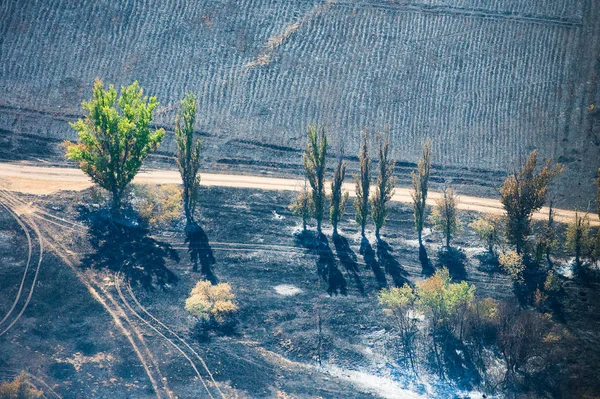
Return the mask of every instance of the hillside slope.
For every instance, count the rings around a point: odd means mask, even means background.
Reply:
[[[334,145],[342,138],[348,143],[347,154],[356,152],[361,128],[381,129],[389,122],[398,161],[415,162],[420,144],[428,137],[433,139],[437,167],[495,171],[511,169],[533,148],[568,165],[559,183],[559,201],[562,206],[584,206],[593,196],[593,181],[600,158],[599,91],[597,81],[600,65],[600,9],[593,6],[594,0],[550,0],[530,2],[515,0],[332,1],[298,0],[178,1],[174,0],[84,1],[55,0],[31,1],[4,0],[0,5],[0,136],[3,158],[58,155],[57,140],[75,137],[66,123],[80,115],[79,103],[88,96],[95,76],[120,85],[136,80],[161,101],[157,124],[171,126],[180,97],[188,90],[199,93],[199,131],[207,137],[207,159],[235,164],[260,160],[295,164],[299,158],[288,151],[301,149],[306,123],[324,123],[333,135]],[[170,132],[160,150],[167,153],[175,148]]]

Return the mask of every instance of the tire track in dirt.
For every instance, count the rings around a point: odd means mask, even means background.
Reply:
[[[0,201],[5,209],[16,219],[21,221],[20,222],[21,227],[28,226],[36,233],[39,250],[38,261],[35,269],[33,279],[26,299],[21,309],[17,315],[7,327],[0,331],[0,336],[4,335],[7,332],[14,326],[21,317],[27,308],[31,300],[36,284],[43,259],[44,251],[44,241],[35,223],[31,220],[25,221],[8,205],[9,200],[4,194],[0,194]],[[14,308],[14,306],[6,317],[2,320],[5,321],[10,315]],[[20,287],[18,296],[15,305],[20,297],[22,291]],[[29,247],[31,250],[31,242],[28,240]],[[27,270],[26,270],[22,281],[24,281]],[[30,260],[28,257],[28,265]]]
[[[132,324],[128,318],[125,311],[112,296],[93,276],[87,275],[79,271],[75,265],[74,254],[61,243],[53,238],[56,232],[47,228],[41,227],[45,231],[46,243],[49,248],[71,268],[90,293],[108,312],[117,326],[128,340],[141,363],[151,383],[157,399],[163,399],[157,380],[161,382],[166,397],[170,399],[174,399],[174,396],[168,387],[166,380],[161,377],[160,370],[158,370],[157,363],[149,349],[146,345],[142,335]],[[42,234],[39,228],[32,219],[27,220],[42,240]],[[6,193],[2,193],[4,199],[12,202],[13,206],[18,205],[20,200],[13,198],[9,198],[5,197]],[[153,373],[157,373],[160,378],[154,378]],[[24,205],[21,201],[20,205]]]
[[[139,302],[135,296],[129,282],[126,283],[127,288],[127,292],[137,307],[155,323],[154,325],[149,321],[140,315],[133,307],[126,298],[121,289],[121,281],[125,281],[125,276],[121,273],[117,273],[114,277],[115,286],[122,301],[129,310],[142,322],[170,344],[175,347],[180,354],[189,362],[202,384],[210,398],[215,398],[211,392],[205,379],[201,374],[193,360],[191,358],[181,346],[174,342],[174,338],[179,341],[199,360],[216,390],[221,398],[225,398],[218,386],[205,362],[195,350],[184,340],[163,323],[155,317],[143,306]],[[166,337],[166,334],[170,334],[173,338]]]
[[[77,231],[81,233],[86,233],[87,229],[83,224],[55,216],[44,211],[39,208],[26,203],[15,197],[14,203],[22,207],[29,207],[29,213],[46,222],[72,231]],[[214,398],[205,382],[193,361],[180,346],[167,337],[160,331],[137,313],[123,295],[120,285],[120,278],[117,273],[113,279],[119,297],[127,309],[137,318],[157,333],[168,342],[177,348],[180,353],[191,363],[196,373],[204,385],[210,398]],[[199,354],[185,341],[174,332],[148,312],[138,301],[133,292],[130,285],[128,284],[128,291],[138,307],[168,333],[176,337],[177,340],[181,341],[198,360],[202,365],[212,382],[220,397],[225,398],[218,386],[206,364]],[[105,288],[100,288],[107,294],[107,298],[112,302],[111,296]],[[153,361],[153,368],[159,370],[158,363]],[[66,224],[62,224],[44,217],[40,215],[46,216]],[[159,380],[163,381],[166,380],[159,371]],[[72,252],[64,248],[64,251],[72,255]],[[131,319],[127,318],[128,325],[132,324]],[[149,349],[145,341],[142,347]],[[164,390],[171,392],[167,385]],[[140,336],[143,341],[143,335],[138,335]],[[0,190],[1,195],[4,190]]]
[[[11,307],[6,314],[0,321],[0,327],[4,323],[7,318],[11,315],[15,308],[20,298],[23,289],[27,274],[31,261],[33,247],[31,237],[27,229],[22,220],[17,217],[8,206],[4,204],[4,202],[0,201],[0,205],[14,218],[23,230],[27,238],[28,244],[28,254],[24,272],[21,281],[16,297]]]

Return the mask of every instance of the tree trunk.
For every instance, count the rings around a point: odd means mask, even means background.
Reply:
[[[362,237],[365,237],[365,225],[363,222],[361,225],[361,233]]]
[[[450,234],[447,234],[446,237],[446,247],[449,248],[450,248]]]
[[[121,194],[120,190],[116,189],[112,191],[112,198],[111,211],[114,215],[118,214],[121,206]]]
[[[420,246],[422,246],[422,232],[420,229],[418,232],[418,241]]]

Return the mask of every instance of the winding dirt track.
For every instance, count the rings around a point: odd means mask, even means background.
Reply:
[[[92,185],[91,180],[78,169],[72,168],[30,166],[12,163],[0,163],[0,187],[13,191],[30,194],[50,194],[63,190],[82,190]],[[257,176],[202,173],[202,186],[214,186],[271,190],[299,191],[303,186],[302,180]],[[458,209],[494,214],[504,214],[501,203],[495,199],[466,196],[459,196]],[[157,170],[148,169],[140,172],[133,182],[143,184],[180,184],[181,180],[178,170]],[[391,200],[404,203],[411,203],[410,189],[406,187],[397,187]],[[555,209],[555,220],[564,223],[571,222],[575,216],[575,211],[560,209]],[[534,214],[533,219],[544,220],[548,217],[548,208],[544,207],[538,212]],[[430,192],[428,202],[431,206],[442,194],[438,192]],[[354,185],[350,183],[344,183],[344,189],[348,191],[351,197],[355,196]],[[600,226],[600,221],[597,214],[590,214],[590,221],[593,226]]]

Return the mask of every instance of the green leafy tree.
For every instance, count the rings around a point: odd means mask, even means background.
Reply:
[[[380,230],[386,222],[389,212],[387,204],[391,199],[394,193],[394,187],[396,183],[396,179],[393,175],[395,163],[390,157],[390,132],[388,126],[384,137],[378,132],[378,142],[379,146],[378,150],[379,156],[379,173],[376,187],[372,197],[372,216],[375,226],[376,237],[379,238]]]
[[[545,203],[549,185],[554,178],[563,171],[563,166],[559,164],[552,166],[551,161],[548,159],[540,171],[536,174],[537,159],[537,153],[535,149],[529,156],[524,167],[519,171],[514,173],[507,177],[500,191],[502,204],[507,214],[507,237],[510,243],[515,245],[518,254],[524,254],[526,239],[531,233],[531,218],[534,212],[540,209]]]
[[[175,125],[175,138],[178,149],[176,160],[181,176],[183,183],[183,200],[184,210],[188,225],[194,222],[194,213],[198,200],[200,181],[200,177],[198,173],[200,165],[200,155],[202,144],[199,138],[194,141],[194,128],[196,117],[197,96],[189,92],[181,102],[181,109],[176,118]]]
[[[494,247],[500,243],[502,228],[502,219],[500,216],[492,215],[486,215],[477,219],[470,224],[470,226],[476,233],[481,240],[486,243],[490,254],[494,255]]]
[[[348,197],[348,192],[344,192],[342,189],[343,182],[345,177],[346,168],[346,164],[343,160],[343,151],[341,151],[334,172],[333,179],[331,183],[331,195],[330,218],[333,228],[333,236],[338,235],[338,225],[345,211],[345,207]]]
[[[319,128],[315,125],[308,125],[307,132],[308,140],[304,155],[304,165],[306,177],[312,189],[311,193],[312,197],[313,211],[313,215],[317,222],[317,232],[322,233],[322,222],[324,214],[325,193],[324,186],[324,176],[326,164],[327,145],[327,136],[324,127]]]
[[[467,309],[474,303],[474,298],[475,286],[469,284],[464,281],[460,283],[452,283],[448,269],[445,267],[436,271],[434,275],[418,283],[416,287],[416,291],[418,298],[418,306],[430,317],[430,324],[431,334],[433,338],[433,349],[440,371],[443,371],[440,349],[440,342],[444,341],[448,334],[456,332],[462,340],[463,329],[467,315]]]
[[[422,246],[422,232],[424,224],[426,207],[426,203],[428,191],[428,183],[430,174],[432,157],[431,146],[431,141],[428,140],[423,144],[422,155],[418,163],[418,167],[417,172],[411,172],[413,190],[411,194],[413,202],[415,225],[418,235],[419,244]]]
[[[378,295],[379,304],[385,307],[384,312],[396,322],[396,327],[400,335],[405,360],[406,358],[414,371],[415,369],[415,363],[413,346],[415,338],[418,333],[417,323],[417,319],[414,314],[417,297],[412,288],[407,283],[400,287],[395,287],[382,289]]]
[[[515,281],[521,281],[523,277],[523,274],[525,267],[523,260],[523,255],[522,255],[515,251],[508,251],[499,255],[499,263],[502,269],[508,273]]]
[[[114,86],[110,85],[108,89],[104,89],[103,83],[98,78],[94,83],[92,100],[82,102],[82,107],[87,113],[87,117],[69,125],[78,133],[79,143],[65,142],[66,156],[69,160],[78,162],[80,168],[95,182],[112,194],[112,208],[114,212],[120,208],[121,200],[126,187],[136,175],[147,155],[158,147],[165,134],[163,129],[154,130],[150,128],[153,117],[153,112],[158,104],[156,97],[145,97],[137,81],[126,87],[122,87],[118,97]]]
[[[364,238],[365,234],[365,228],[369,213],[369,201],[370,179],[370,162],[368,148],[368,132],[365,128],[363,132],[363,138],[359,154],[360,170],[359,174],[354,176],[355,177],[356,191],[356,197],[353,204],[356,211],[356,221],[361,227],[361,233]]]
[[[590,221],[587,214],[583,216],[576,212],[574,221],[568,225],[566,237],[566,246],[574,252],[576,265],[581,267],[581,258],[589,255],[593,244],[592,240],[590,237]]]
[[[305,180],[303,188],[298,194],[297,198],[294,201],[289,207],[293,215],[302,217],[303,228],[303,232],[307,232],[307,224],[312,216],[313,209],[312,204],[310,193],[308,189],[306,180]]]
[[[436,205],[433,210],[430,219],[435,229],[443,233],[446,241],[446,247],[450,248],[450,241],[453,236],[460,231],[460,222],[457,213],[457,200],[453,189],[447,189],[445,188],[443,192],[443,197],[436,200]]]

